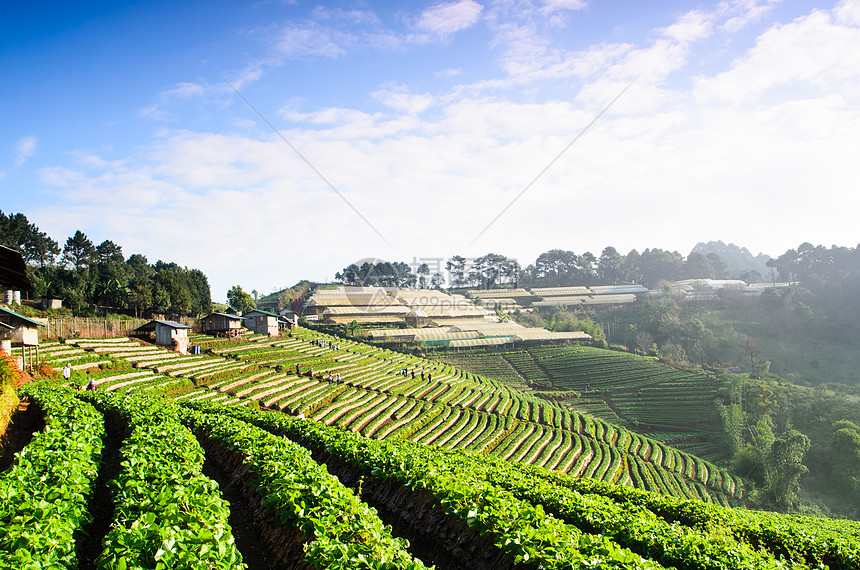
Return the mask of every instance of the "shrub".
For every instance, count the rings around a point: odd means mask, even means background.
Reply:
[[[23,375],[17,366],[14,358],[3,351],[0,355],[0,389],[6,389],[7,386],[14,388],[19,386],[23,381]]]

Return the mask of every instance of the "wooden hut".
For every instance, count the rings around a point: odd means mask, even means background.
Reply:
[[[21,254],[19,252],[4,246],[0,246],[0,285],[4,285],[13,289],[24,290],[32,290],[32,285],[27,275],[26,265]]]
[[[43,310],[58,309],[62,308],[62,299],[48,295],[41,297],[41,309]]]
[[[4,307],[0,307],[0,346],[1,350],[11,355],[13,347],[22,347],[22,357],[20,363],[22,369],[35,366],[39,360],[38,346],[39,342],[39,332],[38,327],[45,326],[44,324],[14,312]]]
[[[212,313],[202,319],[203,332],[208,334],[221,335],[229,335],[242,329],[243,317],[237,315],[222,313]]]
[[[188,331],[191,327],[173,321],[153,320],[135,329],[135,332],[142,333],[154,333],[156,345],[172,348],[181,354],[186,354],[188,351]]]
[[[404,317],[407,326],[417,328],[426,326],[429,322],[429,318],[427,312],[422,309],[412,309]]]
[[[290,309],[283,309],[278,313],[282,321],[287,321],[293,324],[290,328],[298,326],[298,322],[299,316],[296,312]]]
[[[244,314],[244,326],[257,334],[267,334],[271,336],[277,336],[279,332],[278,315],[264,310],[255,309]]]

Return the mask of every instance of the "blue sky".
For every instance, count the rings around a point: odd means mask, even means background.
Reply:
[[[305,278],[325,280],[351,262],[368,257],[433,263],[456,254],[472,257],[495,251],[531,264],[539,253],[555,247],[598,254],[608,244],[622,251],[658,247],[687,253],[697,241],[722,240],[774,255],[802,243],[856,245],[860,135],[860,1],[724,0],[720,1],[454,0],[443,2],[91,2],[3,3],[0,7],[0,122],[0,210],[22,213],[61,244],[79,228],[96,243],[110,238],[131,252],[199,268],[209,276],[214,299],[222,301],[233,284],[267,293]],[[600,118],[582,132],[623,91]]]

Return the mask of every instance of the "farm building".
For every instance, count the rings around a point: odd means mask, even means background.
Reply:
[[[0,307],[0,341],[0,350],[12,356],[12,347],[21,347],[22,353],[20,364],[22,369],[34,366],[38,363],[39,359],[38,347],[39,343],[39,326],[46,326],[39,322],[21,315],[3,307]]]
[[[284,309],[279,312],[279,316],[282,321],[287,321],[292,323],[292,327],[298,326],[298,322],[299,316],[296,312],[290,309]]]
[[[63,308],[62,307],[63,300],[52,296],[42,296],[41,299],[41,303],[40,305],[42,310],[57,309]]]
[[[323,321],[333,323],[348,323],[354,320],[360,323],[376,324],[381,323],[392,323],[403,322],[405,316],[410,310],[408,307],[400,305],[389,306],[385,305],[374,305],[370,306],[340,306],[328,307],[323,311],[322,316]]]
[[[267,334],[271,336],[276,336],[279,334],[278,315],[264,310],[256,309],[243,314],[244,326],[257,334]]]
[[[4,246],[0,246],[0,284],[15,289],[19,290],[19,303],[20,301],[20,290],[28,290],[32,289],[32,285],[27,275],[25,263],[21,254],[13,249]]]
[[[297,323],[292,319],[278,315],[278,323],[279,331],[281,332],[285,331],[289,331],[296,327],[297,327]]]
[[[136,333],[154,333],[156,345],[172,348],[181,354],[186,354],[188,351],[188,338],[187,334],[190,327],[177,322],[160,320],[153,320],[135,329]]]
[[[242,327],[243,317],[224,313],[212,313],[202,319],[203,332],[208,334],[225,335],[229,335],[235,331],[239,331]]]
[[[340,287],[336,289],[315,291],[312,297],[304,306],[304,315],[322,315],[326,309],[333,307],[350,307],[354,308],[369,307],[381,307],[401,305],[400,301],[389,295],[388,290],[380,287]]]
[[[428,324],[429,320],[428,314],[422,309],[412,309],[404,317],[407,326],[417,328],[426,326]]]
[[[336,289],[316,291],[304,308],[306,317],[318,317],[325,322],[334,323],[347,323],[354,321],[364,324],[386,324],[405,323],[408,317],[414,326],[422,326],[432,319],[476,318],[481,319],[490,314],[487,310],[476,306],[469,300],[460,295],[450,295],[441,291],[430,289],[416,289],[373,287],[341,287]]]

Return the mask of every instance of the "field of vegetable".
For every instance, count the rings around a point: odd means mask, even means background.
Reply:
[[[507,367],[530,379],[529,389],[544,398],[560,402],[570,410],[623,426],[672,445],[683,445],[684,449],[717,461],[726,459],[726,451],[718,442],[720,420],[713,402],[718,386],[716,381],[703,375],[679,370],[647,358],[619,352],[572,345],[568,346],[541,346],[486,353],[462,354],[450,353],[439,355],[440,360],[459,368],[482,373],[501,382],[517,387],[519,380],[506,373],[494,375],[496,371],[505,371]]]
[[[551,568],[698,569],[857,568],[860,563],[860,523],[731,509],[695,500],[672,497],[504,460],[499,457],[393,439],[377,440],[316,421],[267,410],[104,391],[86,392],[44,384],[30,384],[21,394],[37,407],[46,424],[16,456],[12,466],[1,473],[0,566],[12,568],[73,568],[83,564],[97,568],[426,568]],[[606,457],[607,444],[590,444],[592,452]],[[96,500],[107,489],[108,500]]]
[[[395,438],[455,449],[466,449],[578,475],[583,475],[680,496],[732,504],[743,498],[740,481],[709,462],[697,471],[695,457],[669,448],[659,441],[634,436],[604,421],[570,411],[562,402],[547,401],[491,379],[444,364],[300,329],[289,338],[274,339],[252,335],[238,341],[192,337],[192,343],[209,343],[205,354],[179,357],[160,349],[141,357],[140,352],[76,373],[80,384],[91,378],[100,390],[128,393],[164,394],[181,401],[205,401],[223,404],[247,403],[295,415],[299,415],[376,439]],[[92,351],[101,349],[95,341],[77,340],[75,345]],[[522,358],[515,363],[524,371],[537,361]]]

